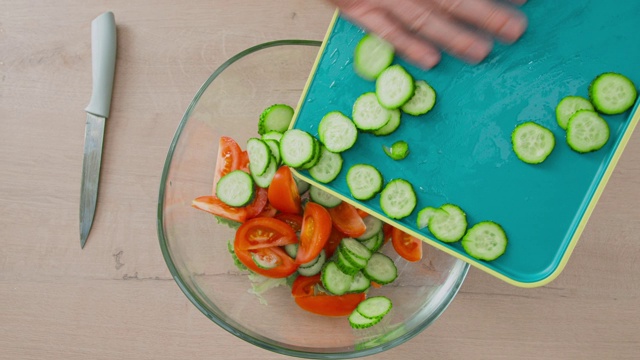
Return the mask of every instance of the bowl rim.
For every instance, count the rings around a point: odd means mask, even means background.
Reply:
[[[176,146],[184,128],[192,112],[202,96],[209,86],[224,70],[237,61],[252,53],[269,48],[288,45],[321,47],[322,41],[312,40],[286,39],[266,42],[248,48],[238,53],[220,65],[201,86],[185,111],[172,139],[164,164],[160,183],[157,212],[157,232],[160,246],[164,260],[174,280],[184,294],[198,310],[223,329],[241,339],[253,345],[276,353],[290,356],[314,359],[342,359],[363,357],[379,353],[400,345],[415,337],[441,316],[454,299],[466,277],[470,267],[468,263],[463,262],[459,277],[453,285],[447,299],[438,306],[436,316],[426,320],[418,326],[405,334],[388,342],[365,349],[346,352],[325,353],[290,349],[270,344],[254,337],[237,330],[233,326],[209,311],[202,300],[187,287],[185,282],[176,267],[168,248],[166,235],[164,229],[164,201],[166,190],[166,181]]]

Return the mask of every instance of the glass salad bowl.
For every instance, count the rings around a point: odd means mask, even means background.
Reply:
[[[307,312],[296,305],[287,282],[252,275],[236,266],[228,247],[235,234],[235,228],[219,223],[213,215],[192,207],[192,199],[211,194],[220,136],[230,136],[244,149],[249,138],[257,136],[258,117],[264,108],[277,103],[288,104],[295,108],[312,68],[321,43],[317,41],[283,40],[259,45],[246,50],[231,58],[212,74],[197,93],[180,122],[168,153],[160,186],[158,210],[158,232],[160,245],[167,265],[178,285],[191,302],[207,317],[232,334],[256,346],[285,355],[310,358],[352,358],[374,354],[401,344],[414,337],[436,320],[454,298],[468,271],[468,264],[423,243],[423,259],[419,262],[408,262],[397,255],[390,243],[379,250],[395,260],[399,276],[393,283],[368,290],[368,296],[384,295],[392,301],[393,307],[380,323],[366,329],[352,330],[347,317],[326,317]]]

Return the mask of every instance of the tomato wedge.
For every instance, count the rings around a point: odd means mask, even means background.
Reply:
[[[412,262],[416,262],[422,260],[423,250],[422,241],[419,239],[406,233],[399,229],[393,227],[392,234],[392,244],[397,253],[402,257],[408,261]]]
[[[363,210],[356,208],[356,210],[359,216],[364,219],[365,218],[368,216],[369,216],[369,214]]]
[[[278,213],[273,217],[279,220],[283,221],[291,226],[295,232],[297,232],[301,230],[302,226],[303,218],[301,215],[288,213]]]
[[[235,237],[234,245],[240,249],[245,250],[252,250],[269,247],[282,246],[293,243],[297,243],[298,239],[294,230],[286,223],[275,218],[263,217],[257,217],[246,221],[237,229]]]
[[[392,234],[394,228],[393,226],[386,223],[384,223],[383,226],[383,231],[384,239],[383,244],[385,244],[391,240]]]
[[[289,167],[285,166],[281,166],[276,172],[268,189],[268,199],[272,206],[281,212],[298,214],[302,211],[298,190]]]
[[[326,257],[328,258],[332,256],[335,252],[343,238],[349,237],[347,235],[342,233],[334,227],[333,227],[329,238],[325,244],[324,248]]]
[[[277,209],[275,209],[267,200],[267,203],[263,209],[256,217],[274,217],[277,213]]]
[[[216,193],[217,184],[221,177],[232,171],[240,169],[247,164],[242,164],[243,160],[243,152],[237,142],[231,138],[223,135],[219,140],[219,144],[213,182],[212,194]],[[248,164],[248,156],[246,160]]]
[[[334,226],[343,233],[351,237],[358,237],[364,234],[366,230],[366,226],[363,220],[358,213],[357,209],[352,205],[344,201],[341,204],[328,210]]]
[[[238,208],[229,206],[214,196],[209,195],[207,196],[202,196],[197,198],[192,201],[192,206],[196,208],[233,221],[244,222],[247,218],[247,212],[246,208]]]
[[[268,201],[268,197],[267,190],[262,188],[257,187],[255,195],[253,201],[249,205],[245,206],[247,213],[247,219],[253,218],[257,216],[262,213],[266,206]]]
[[[319,255],[330,236],[332,228],[332,221],[328,211],[322,206],[313,202],[308,202],[305,207],[302,223],[299,245],[295,261],[299,264],[303,264],[311,261]]]
[[[240,262],[241,262],[249,269],[254,272],[270,278],[282,278],[287,277],[292,274],[297,270],[298,266],[291,257],[288,256],[284,250],[277,246],[262,248],[254,250],[241,249],[237,245],[237,240],[234,244],[234,251]],[[270,264],[269,268],[259,267],[254,260],[254,257],[265,263],[269,263]]]
[[[356,309],[357,305],[365,299],[366,295],[362,293],[347,294],[339,296],[331,295],[317,291],[316,287],[321,281],[320,274],[310,277],[298,276],[292,286],[292,294],[297,305],[303,309],[312,313],[325,316],[348,316]]]

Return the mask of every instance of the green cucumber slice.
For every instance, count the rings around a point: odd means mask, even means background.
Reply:
[[[607,142],[609,138],[610,132],[607,122],[594,111],[584,110],[580,110],[571,117],[567,126],[567,135],[566,140],[570,147],[575,151],[581,153],[585,153],[601,149]]]
[[[637,91],[632,81],[624,75],[610,72],[601,74],[594,79],[589,87],[589,96],[596,110],[601,113],[610,115],[621,114],[633,106],[637,97]]]
[[[216,195],[221,201],[230,206],[235,207],[242,207],[250,203],[253,199],[255,191],[254,181],[248,173],[240,170],[234,170],[221,177],[216,186]]]
[[[519,159],[528,164],[538,164],[543,162],[549,155],[555,147],[555,138],[552,132],[546,128],[533,122],[529,121],[521,124],[516,127],[512,133],[512,146],[515,153]]]
[[[396,64],[388,67],[380,74],[376,80],[376,95],[380,104],[387,109],[397,109],[409,101],[414,94],[415,88],[415,84],[411,75],[400,65]]]
[[[497,259],[505,252],[508,241],[506,234],[500,225],[494,222],[489,221],[485,221],[476,224],[471,228],[463,238],[461,244],[465,251],[471,256],[480,260],[491,261]]]

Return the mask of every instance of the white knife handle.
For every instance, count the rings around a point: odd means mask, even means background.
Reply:
[[[115,70],[116,54],[116,28],[114,16],[113,12],[106,12],[96,18],[92,21],[91,39],[92,51],[92,67],[93,87],[90,102],[85,111],[92,114],[106,118],[109,116]]]

